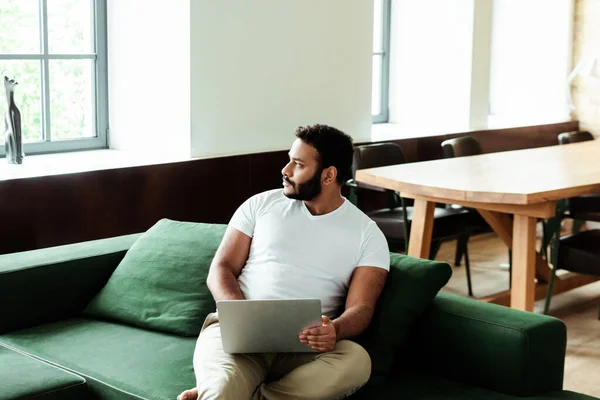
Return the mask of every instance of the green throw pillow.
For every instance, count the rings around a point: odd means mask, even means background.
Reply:
[[[438,292],[448,281],[452,273],[451,267],[445,263],[419,259],[395,253],[390,253],[390,268],[385,287],[378,301],[374,315],[369,327],[357,340],[369,353],[372,361],[372,374],[369,383],[376,384],[387,377],[391,369],[396,355],[400,346],[407,336],[415,321],[424,311],[427,305],[431,302]]]
[[[145,328],[188,336],[197,336],[207,314],[215,310],[215,302],[206,284],[210,264],[226,230],[226,225],[180,222],[162,219],[146,232],[133,244],[104,287],[88,305],[84,313],[90,316],[114,320]]]

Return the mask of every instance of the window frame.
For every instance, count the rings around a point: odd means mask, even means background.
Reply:
[[[380,95],[381,113],[372,116],[372,123],[387,123],[389,119],[389,72],[391,25],[391,0],[382,0],[382,18],[381,25],[382,51],[376,52],[378,51],[373,50],[372,61],[375,56],[382,56],[381,71],[381,91]]]
[[[108,148],[108,104],[107,49],[107,0],[90,0],[92,4],[92,19],[94,36],[93,41],[93,52],[84,54],[80,53],[73,54],[63,53],[49,53],[48,40],[48,19],[47,6],[48,0],[39,0],[39,30],[41,49],[40,53],[23,54],[13,53],[0,53],[0,60],[36,60],[40,61],[41,87],[42,141],[22,143],[25,156],[30,155],[85,150]],[[93,126],[96,136],[83,138],[52,140],[52,130],[50,124],[50,96],[49,73],[49,60],[92,60],[92,71],[94,82],[92,89],[93,107]],[[4,143],[0,143],[0,157],[6,157]],[[0,126],[4,131],[4,117],[3,114],[0,118]]]

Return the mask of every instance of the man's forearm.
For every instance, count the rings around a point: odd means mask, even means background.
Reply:
[[[345,310],[339,317],[332,321],[336,328],[338,341],[358,336],[367,328],[372,318],[374,310],[372,308],[365,305],[356,305],[358,306],[351,307]]]
[[[227,268],[216,266],[211,268],[207,283],[215,301],[222,300],[243,300],[245,299],[242,293],[237,279],[233,273]]]

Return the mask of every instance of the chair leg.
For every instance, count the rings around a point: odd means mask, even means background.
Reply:
[[[430,254],[430,260],[434,260],[436,257],[439,250],[441,246],[441,240],[434,240],[436,241],[432,241],[431,245]]]
[[[410,235],[409,222],[407,212],[407,207],[405,201],[403,197],[400,197],[401,205],[403,213],[403,227],[405,246],[405,253],[408,254],[408,248]]]
[[[469,260],[467,243],[465,243],[464,248],[465,268],[467,276],[468,292],[469,297],[473,297],[472,285],[470,269],[470,264]]]
[[[557,268],[559,247],[560,233],[560,229],[554,232],[550,242],[551,252],[551,264],[552,268],[550,280],[548,284],[548,289],[543,312],[545,314],[547,314],[549,310],[551,299],[553,287],[555,281]]]
[[[548,224],[546,221],[542,221],[542,237],[540,253],[545,260],[548,260],[547,246],[549,242],[547,238],[549,233],[548,230]]]
[[[543,314],[548,314],[549,308],[550,306],[553,287],[556,275],[556,267],[552,265],[552,268],[550,280],[548,284],[548,288],[547,295],[545,301],[544,307]],[[600,316],[599,314],[599,318],[600,320]]]
[[[513,288],[512,287],[512,251],[510,248],[508,251],[509,257],[508,255],[509,261],[509,289]]]
[[[460,266],[461,260],[465,252],[466,244],[470,235],[468,234],[458,235],[456,246],[455,261],[455,263],[454,263],[456,267]]]

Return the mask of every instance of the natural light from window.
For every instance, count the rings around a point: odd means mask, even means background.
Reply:
[[[0,0],[0,76],[13,78],[19,83],[15,92],[15,102],[22,115],[22,130],[25,143],[31,146],[56,145],[52,149],[60,150],[55,143],[98,137],[98,130],[96,118],[97,72],[97,57],[95,41],[95,30],[96,0]],[[6,103],[4,97],[0,103],[0,114],[4,115]]]
[[[487,122],[489,127],[538,123],[548,123],[568,119],[568,112],[566,102],[566,79],[571,69],[571,32],[572,6],[570,0],[529,0],[525,1],[503,0],[495,0],[493,12],[490,90],[490,114]]]

